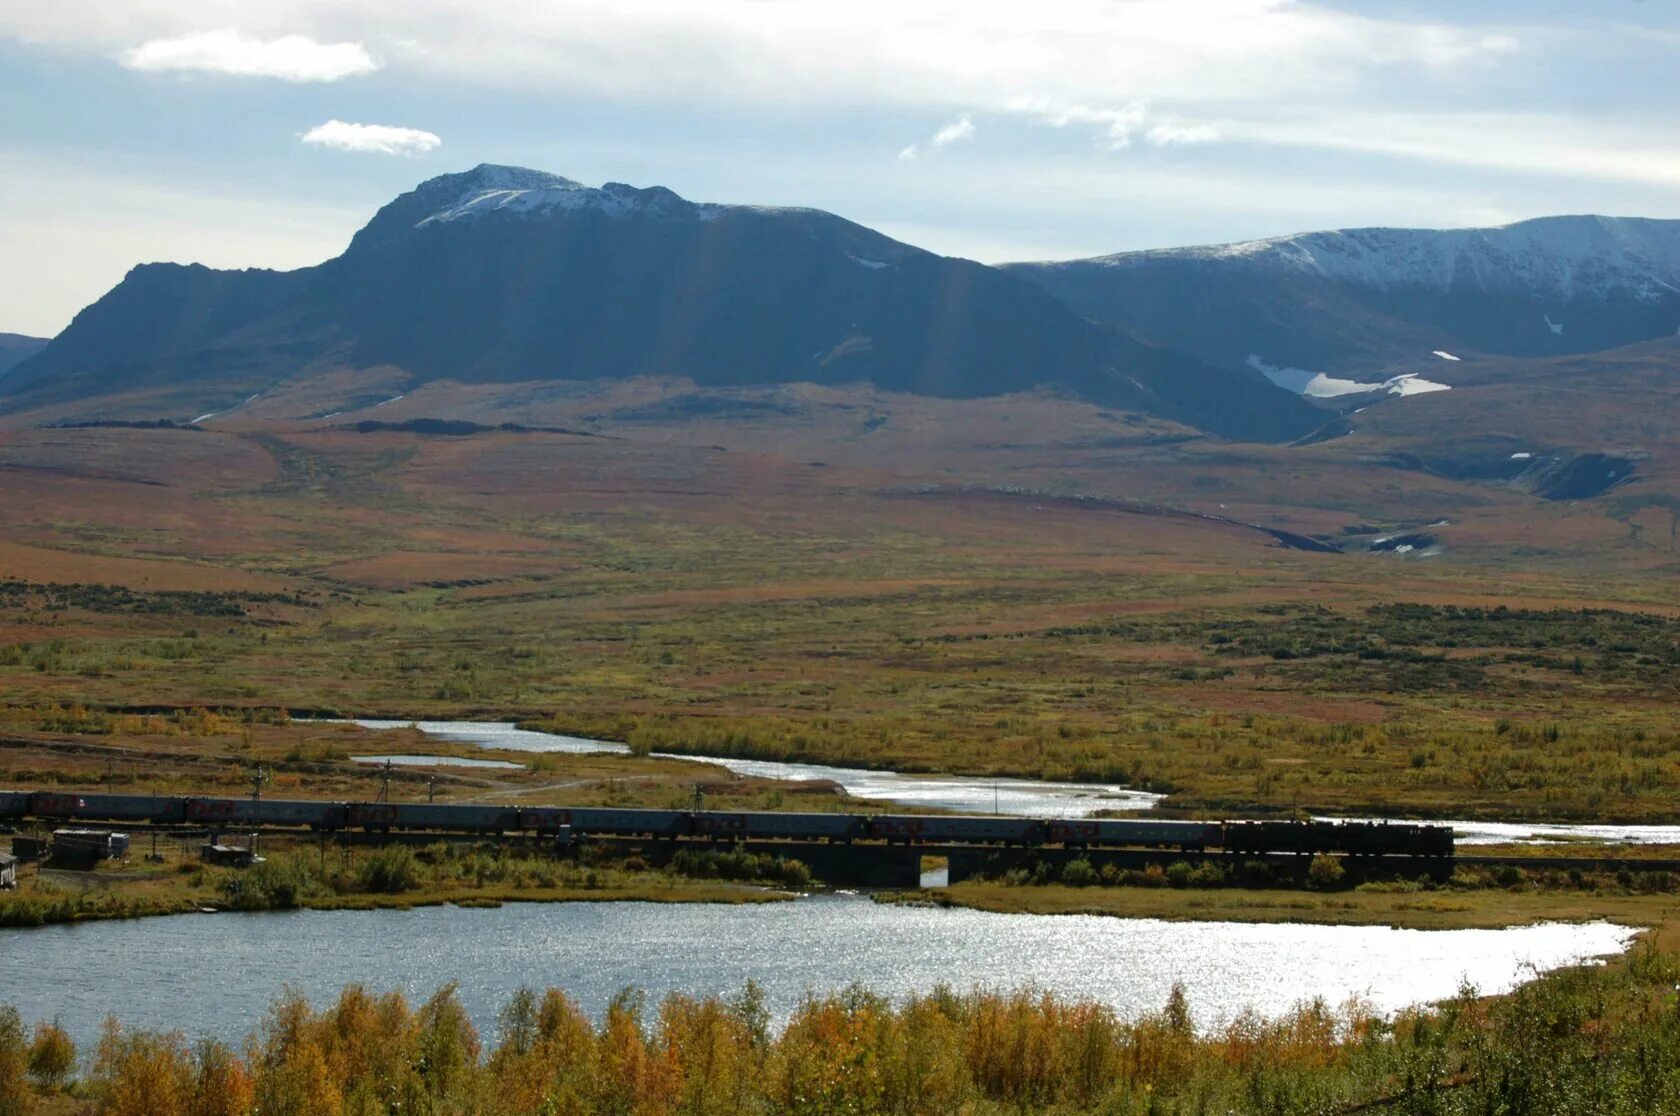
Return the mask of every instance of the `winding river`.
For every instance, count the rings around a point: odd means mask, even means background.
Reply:
[[[812,764],[788,763],[724,757],[655,753],[662,756],[717,765],[743,776],[783,780],[826,780],[839,784],[853,798],[972,813],[1043,817],[1083,817],[1100,810],[1135,811],[1151,809],[1162,796],[1114,785],[1046,782],[1018,779],[906,774]],[[446,721],[408,721],[361,719],[350,722],[372,730],[413,726],[436,738],[507,750],[536,752],[629,754],[627,745],[521,729],[509,723]]]
[[[1098,811],[1144,811],[1152,808],[1163,796],[1112,785],[907,774],[809,764],[784,763],[722,757],[670,756],[718,765],[740,775],[789,780],[829,779],[855,798],[962,812],[1048,818],[1084,817]],[[1458,845],[1571,842],[1645,844],[1680,844],[1680,825],[1511,823],[1462,820],[1442,820],[1453,827]],[[520,729],[509,723],[454,721],[407,721],[362,719],[351,722],[373,730],[414,726],[437,738],[517,751],[628,754],[627,745]]]

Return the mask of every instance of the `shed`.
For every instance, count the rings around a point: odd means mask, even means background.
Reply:
[[[17,887],[17,869],[18,861],[16,857],[7,853],[0,853],[0,889],[11,889]]]
[[[249,868],[257,859],[251,849],[211,842],[201,846],[201,859],[208,864],[238,868]]]
[[[91,869],[100,861],[125,856],[129,848],[128,834],[106,830],[88,829],[60,829],[53,832],[51,855],[54,862],[65,867]]]

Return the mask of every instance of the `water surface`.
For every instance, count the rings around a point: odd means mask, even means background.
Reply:
[[[507,770],[523,770],[525,765],[507,761],[465,758],[441,755],[407,754],[381,754],[377,755],[353,755],[349,757],[353,762],[371,765],[415,766],[424,767],[454,767]]]
[[[813,764],[788,763],[726,757],[655,753],[660,756],[714,764],[743,776],[793,781],[822,780],[838,783],[850,795],[860,799],[972,813],[1041,817],[1083,817],[1100,810],[1135,811],[1150,809],[1162,796],[1110,784],[1059,783],[1017,779],[907,774]],[[627,745],[520,729],[509,723],[376,720],[359,718],[352,723],[375,730],[413,726],[436,738],[478,744],[485,747],[537,752],[628,754]]]
[[[1632,932],[1605,922],[1492,930],[1414,931],[1388,928],[1177,922],[1080,916],[1035,916],[879,905],[858,896],[832,895],[764,905],[609,903],[513,904],[489,911],[437,906],[412,910],[190,915],[0,931],[5,977],[0,994],[30,1021],[58,1016],[86,1051],[105,1016],[115,1011],[126,1024],[241,1040],[283,986],[294,985],[318,1003],[351,981],[424,999],[444,981],[459,980],[461,999],[483,1032],[493,1034],[495,1012],[521,984],[564,987],[597,1017],[615,992],[630,984],[650,992],[733,993],[750,977],[764,985],[772,1011],[784,1017],[807,991],[835,990],[856,982],[892,997],[937,986],[1015,988],[1027,985],[1108,1003],[1127,1016],[1161,1007],[1175,981],[1184,983],[1197,1021],[1204,1026],[1248,1008],[1272,1015],[1315,995],[1335,1004],[1359,995],[1383,1012],[1452,995],[1465,979],[1487,992],[1504,991],[1542,969],[1621,950]]]
[[[1110,784],[1059,783],[1029,780],[909,774],[818,765],[661,753],[679,758],[714,764],[741,775],[784,780],[830,780],[856,798],[969,813],[1048,818],[1087,816],[1098,811],[1145,811],[1165,797]],[[1431,819],[1431,823],[1452,826],[1458,845],[1570,843],[1680,844],[1680,825],[1524,823]],[[513,724],[457,721],[415,722],[364,719],[352,722],[374,730],[416,725],[429,735],[491,747],[542,752],[629,753],[624,744],[518,729]],[[1397,820],[1395,819],[1329,819],[1324,820]]]

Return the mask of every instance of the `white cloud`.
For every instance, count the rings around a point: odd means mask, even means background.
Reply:
[[[1119,107],[1100,107],[1077,103],[1060,104],[1038,97],[1015,98],[1008,107],[1012,111],[1032,117],[1055,128],[1064,128],[1077,125],[1095,127],[1104,137],[1106,146],[1112,150],[1124,149],[1130,145],[1133,135],[1143,124],[1147,115],[1146,106],[1140,101],[1134,101]]]
[[[965,115],[956,121],[940,129],[934,136],[930,145],[935,148],[940,148],[965,139],[971,138],[976,130],[970,115]]]
[[[1083,126],[1094,128],[1099,134],[1102,144],[1110,150],[1126,149],[1140,132],[1148,143],[1155,146],[1212,142],[1221,138],[1220,130],[1211,124],[1150,123],[1151,111],[1143,101],[1136,101],[1117,107],[1099,107],[1081,104],[1058,105],[1040,98],[1020,98],[1010,104],[1010,110],[1056,128]]]
[[[1203,143],[1216,141],[1222,137],[1218,128],[1212,125],[1191,125],[1157,124],[1148,129],[1145,137],[1149,143],[1156,146]]]
[[[972,138],[977,130],[970,115],[965,114],[955,121],[939,129],[927,144],[928,150],[938,150],[957,142]],[[921,153],[920,145],[914,143],[900,150],[898,157],[902,160],[915,160]]]
[[[151,72],[193,72],[274,78],[292,82],[329,82],[369,73],[380,68],[359,42],[322,43],[301,35],[288,35],[265,40],[234,30],[217,30],[149,40],[123,53],[122,64],[129,69]]]
[[[343,151],[392,155],[408,155],[428,152],[441,146],[443,140],[434,133],[414,128],[353,123],[333,119],[302,134],[302,142]]]

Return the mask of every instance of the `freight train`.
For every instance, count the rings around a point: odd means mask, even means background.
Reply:
[[[1356,821],[1196,821],[1121,819],[1047,820],[994,816],[796,813],[350,802],[0,791],[0,821],[24,818],[219,827],[286,827],[324,831],[430,831],[489,835],[516,834],[708,839],[725,840],[882,841],[893,844],[1038,846],[1077,848],[1154,848],[1194,852],[1213,850],[1254,855],[1277,853],[1452,857],[1454,833],[1446,826]]]

